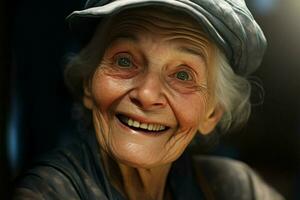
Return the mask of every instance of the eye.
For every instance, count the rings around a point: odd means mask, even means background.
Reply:
[[[185,71],[180,71],[176,73],[175,76],[178,80],[179,79],[183,81],[187,81],[192,79],[191,75],[187,72]]]
[[[126,53],[121,53],[115,56],[115,63],[118,67],[123,68],[131,68],[133,66],[132,59],[131,55],[130,55]]]

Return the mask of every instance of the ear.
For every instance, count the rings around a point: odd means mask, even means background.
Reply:
[[[83,92],[84,90],[83,97],[83,104],[86,108],[91,110],[92,109],[94,104],[93,101],[92,94],[91,90],[90,81],[85,81],[87,80],[83,81]]]
[[[213,131],[215,127],[218,123],[223,115],[224,112],[222,107],[217,105],[208,111],[204,119],[200,125],[199,130],[201,134],[206,135],[212,132]]]

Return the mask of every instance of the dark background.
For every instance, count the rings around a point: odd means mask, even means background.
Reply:
[[[70,120],[72,99],[64,85],[62,72],[66,61],[65,51],[75,51],[76,47],[64,19],[71,11],[82,7],[84,0],[54,0],[50,1],[22,0],[12,2],[6,1],[0,1],[0,121],[0,199],[7,199],[13,180],[33,159],[57,145],[67,143],[72,136],[72,130],[75,129],[74,121]],[[264,104],[253,106],[253,111],[248,124],[240,131],[227,134],[219,145],[211,154],[222,155],[239,159],[247,163],[256,170],[272,185],[288,199],[300,199],[300,167],[300,25],[300,0],[246,0],[247,4],[265,33],[269,44],[265,58],[260,68],[254,75],[260,79],[265,91]]]

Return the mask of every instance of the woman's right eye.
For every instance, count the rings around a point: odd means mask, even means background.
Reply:
[[[125,79],[131,78],[135,76],[139,73],[140,68],[133,55],[127,52],[120,52],[116,53],[112,53],[111,52],[112,56],[106,56],[103,63],[102,62],[103,69],[106,69],[107,74],[109,74],[115,77],[117,77]]]
[[[133,67],[133,64],[131,55],[130,55],[126,53],[121,53],[117,55],[116,54],[114,61],[115,59],[115,65],[121,68],[129,68]]]

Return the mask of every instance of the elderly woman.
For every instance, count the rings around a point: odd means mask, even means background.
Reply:
[[[84,136],[72,145],[55,151],[37,163],[35,167],[26,174],[16,187],[15,199],[100,199],[158,200],[205,199],[240,200],[257,199],[270,200],[283,199],[280,195],[268,186],[246,165],[229,159],[206,156],[191,157],[186,149],[196,134],[210,135],[216,127],[223,131],[243,124],[248,118],[250,111],[249,95],[251,86],[245,78],[259,66],[266,46],[264,35],[242,0],[113,0],[95,0],[87,2],[84,10],[74,12],[68,17],[71,27],[85,46],[68,64],[65,74],[67,84],[84,109],[84,121],[91,121]]]

